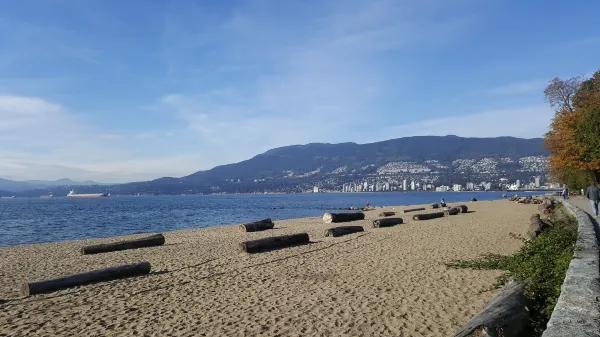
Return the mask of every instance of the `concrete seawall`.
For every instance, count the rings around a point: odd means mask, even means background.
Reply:
[[[600,336],[600,261],[598,239],[598,224],[581,208],[587,200],[578,200],[564,201],[560,200],[578,221],[578,233],[577,246],[573,259],[570,264],[563,284],[561,288],[561,293],[546,329],[542,337],[567,337]]]

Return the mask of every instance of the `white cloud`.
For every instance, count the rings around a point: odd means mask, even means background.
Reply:
[[[492,95],[506,96],[507,95],[521,95],[535,93],[542,94],[544,89],[548,84],[550,80],[548,79],[539,79],[535,80],[532,80],[512,83],[494,88],[484,90],[485,93]]]

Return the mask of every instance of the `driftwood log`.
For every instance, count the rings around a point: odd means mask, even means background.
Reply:
[[[256,253],[268,251],[292,246],[305,244],[309,244],[309,237],[308,233],[300,233],[298,234],[288,235],[273,237],[266,238],[255,240],[243,242],[242,241],[241,246],[242,250],[248,253]]]
[[[445,216],[454,215],[455,215],[461,212],[460,211],[459,208],[455,207],[451,207],[453,208],[448,208],[443,211],[445,212],[443,212]]]
[[[437,212],[435,213],[429,213],[421,214],[417,214],[413,216],[413,220],[426,220],[444,217],[444,212]]]
[[[333,223],[346,222],[358,220],[364,220],[365,218],[365,214],[360,212],[356,212],[352,213],[325,213],[323,216],[323,221],[326,223]]]
[[[384,218],[380,219],[377,219],[373,221],[373,226],[374,228],[387,227],[398,225],[403,223],[403,219],[401,218]]]
[[[531,216],[530,221],[529,227],[526,234],[529,239],[533,239],[540,235],[541,233],[549,228],[548,224],[547,224],[542,220],[541,219],[539,214],[535,214]]]
[[[152,267],[148,261],[139,263],[96,270],[68,276],[36,282],[24,283],[21,288],[21,295],[25,296],[50,292],[62,289],[103,281],[107,281],[124,278],[148,274]]]
[[[407,213],[415,211],[421,211],[426,209],[424,208],[415,208],[411,209],[403,210],[402,213]]]
[[[384,217],[393,216],[397,213],[393,212],[383,212],[378,215],[380,217]]]
[[[447,206],[446,203],[440,203],[440,207],[446,207]]]
[[[459,209],[459,213],[467,213],[468,209],[469,208],[465,205],[458,205],[460,206],[456,206],[453,208],[457,208]]]
[[[337,227],[329,229],[325,231],[325,236],[337,237],[341,236],[358,232],[363,232],[364,228],[361,226],[339,226],[341,227]]]
[[[524,294],[524,286],[516,282],[512,282],[507,285],[482,311],[475,316],[462,328],[453,337],[497,336],[508,337],[528,336],[530,313],[529,315],[528,301]]]
[[[440,205],[436,203],[432,204],[431,203],[431,208],[434,209],[436,209],[440,207]]]
[[[83,255],[95,254],[109,252],[133,249],[163,245],[165,242],[165,237],[161,234],[156,234],[154,235],[137,239],[121,241],[112,243],[94,245],[82,247],[81,251]]]
[[[274,228],[274,224],[270,218],[266,218],[268,219],[265,219],[249,223],[240,225],[239,227],[242,232],[253,232],[266,230]]]

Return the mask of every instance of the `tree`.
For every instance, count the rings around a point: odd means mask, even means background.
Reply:
[[[548,85],[544,92],[546,100],[557,112],[564,111],[572,112],[574,109],[573,102],[573,98],[582,84],[582,76],[577,76],[566,80],[562,80],[558,78],[554,78]]]
[[[600,70],[587,80],[581,83],[577,77],[565,81],[555,78],[548,86],[544,92],[547,100],[557,110],[551,125],[551,130],[546,134],[545,144],[551,154],[550,159],[550,170],[554,176],[572,188],[577,188],[573,185],[580,185],[585,177],[593,177],[594,181],[600,182]]]

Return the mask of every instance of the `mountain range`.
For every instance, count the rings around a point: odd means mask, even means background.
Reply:
[[[548,152],[543,146],[543,138],[528,139],[509,137],[485,138],[466,138],[450,135],[446,136],[425,136],[407,137],[366,144],[349,143],[331,144],[317,143],[289,146],[273,149],[242,162],[218,166],[210,170],[200,171],[180,178],[166,177],[150,181],[106,186],[77,186],[77,192],[86,193],[103,191],[118,195],[145,194],[178,194],[304,192],[317,186],[322,190],[341,190],[344,184],[387,184],[394,187],[401,185],[403,180],[415,181],[421,185],[459,184],[489,182],[497,184],[502,180],[512,181],[519,179],[524,182],[533,181],[534,177],[545,179]],[[29,196],[52,192],[56,195],[65,195],[69,190],[64,186],[32,191],[22,194]]]
[[[67,178],[60,179],[52,181],[41,180],[37,180],[17,181],[0,178],[0,190],[4,190],[4,192],[21,192],[29,190],[40,189],[51,187],[64,186],[79,186],[102,185],[108,185],[89,180],[81,182],[74,181]]]

